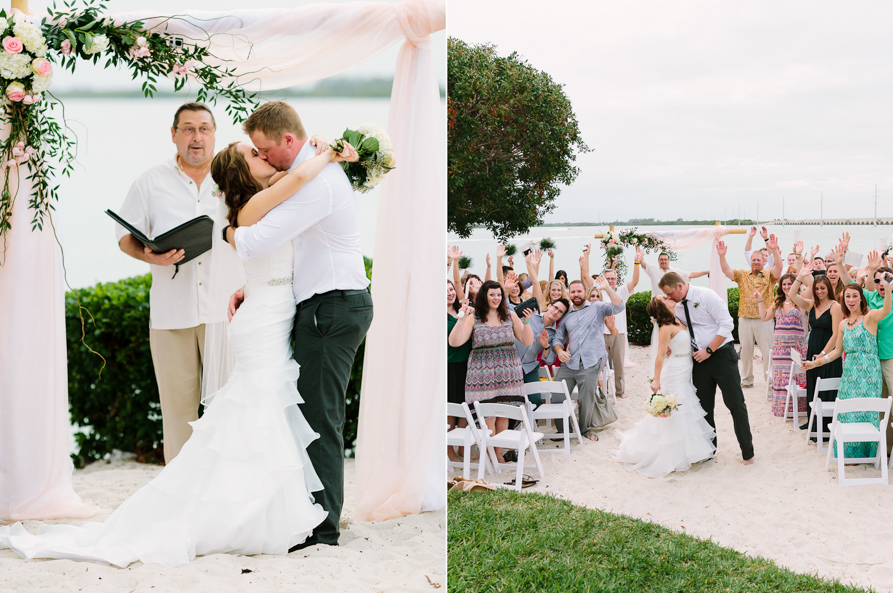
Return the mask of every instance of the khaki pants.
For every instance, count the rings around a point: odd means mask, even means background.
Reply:
[[[893,394],[893,359],[885,359],[880,361],[883,380],[882,397],[891,397]],[[887,449],[888,457],[893,447],[893,427],[888,423],[887,430]]]
[[[616,336],[609,334],[604,334],[604,339],[607,352],[611,362],[614,373],[615,389],[616,396],[624,396],[624,366],[625,342],[626,334],[621,333]]]
[[[150,345],[159,393],[162,412],[164,453],[165,462],[170,464],[193,432],[189,423],[198,419],[198,411],[200,403],[205,326],[200,325],[193,328],[169,330],[160,330],[150,329]]]
[[[742,385],[750,386],[754,384],[753,365],[754,341],[758,345],[762,355],[764,374],[768,373],[771,363],[771,353],[773,342],[774,325],[772,321],[764,321],[757,319],[739,317],[739,324],[738,328],[741,351],[740,357],[742,362],[741,379]],[[764,377],[767,381],[769,377]]]

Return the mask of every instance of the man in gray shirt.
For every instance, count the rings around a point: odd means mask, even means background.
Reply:
[[[595,282],[599,289],[607,293],[610,302],[588,302],[585,298],[585,288],[582,281],[574,280],[569,287],[569,295],[573,308],[565,314],[552,340],[552,345],[562,365],[556,374],[556,380],[564,380],[570,393],[575,386],[579,386],[579,419],[582,435],[592,440],[599,439],[592,431],[600,426],[593,414],[598,386],[598,378],[607,358],[603,332],[605,317],[614,315],[624,310],[623,301],[603,277],[598,277]],[[563,345],[568,342],[567,350]]]

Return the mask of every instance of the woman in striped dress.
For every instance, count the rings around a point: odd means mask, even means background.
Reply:
[[[759,306],[759,312],[763,321],[775,320],[774,342],[771,354],[771,383],[772,412],[776,416],[785,416],[784,406],[792,361],[791,350],[797,351],[801,356],[801,360],[806,358],[807,345],[806,340],[806,312],[790,300],[789,291],[797,278],[792,274],[785,274],[780,279],[775,300],[767,310],[759,291],[754,296]],[[806,398],[797,400],[799,413],[806,413],[807,402]],[[796,384],[804,383],[806,379],[804,372],[798,372],[793,376]],[[792,401],[790,412],[794,405]]]

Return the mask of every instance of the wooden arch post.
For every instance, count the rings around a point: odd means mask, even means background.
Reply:
[[[18,9],[26,13],[28,12],[28,0],[11,0],[11,9]]]

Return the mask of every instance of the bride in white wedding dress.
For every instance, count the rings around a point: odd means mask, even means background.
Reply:
[[[678,407],[666,418],[653,416],[646,412],[646,416],[627,431],[619,432],[620,448],[612,459],[624,463],[627,471],[636,471],[648,477],[662,477],[674,471],[686,471],[692,464],[712,457],[716,451],[713,442],[716,433],[704,418],[706,414],[700,404],[691,381],[693,363],[690,336],[686,328],[676,320],[673,310],[675,302],[662,297],[654,297],[647,306],[647,313],[657,321],[659,329],[658,355],[655,362],[654,377],[651,387],[654,393],[673,394],[677,396]],[[672,352],[666,356],[668,346]]]
[[[229,327],[229,339],[233,346],[234,367],[229,380],[215,395],[177,457],[150,482],[123,503],[103,523],[87,522],[82,525],[42,525],[37,535],[28,532],[21,523],[0,527],[0,547],[9,547],[24,558],[52,558],[96,561],[124,567],[136,561],[158,563],[170,567],[190,562],[196,556],[216,553],[259,554],[286,554],[291,547],[303,542],[327,514],[310,495],[322,487],[305,451],[316,436],[295,404],[304,403],[295,386],[300,369],[291,356],[290,339],[295,308],[292,286],[293,248],[290,242],[270,255],[245,261],[245,300]],[[328,148],[264,190],[276,172],[254,153],[251,146],[239,143],[220,153],[228,155],[227,171],[258,182],[252,198],[231,211],[230,219],[244,225],[242,210],[248,218],[258,202],[280,204],[331,161],[346,160]]]

